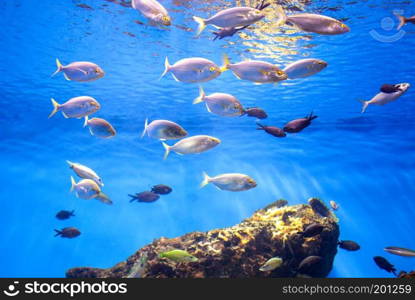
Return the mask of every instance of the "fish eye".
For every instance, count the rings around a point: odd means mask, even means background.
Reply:
[[[277,74],[281,76],[284,75],[284,72],[280,70],[276,72],[278,73]]]

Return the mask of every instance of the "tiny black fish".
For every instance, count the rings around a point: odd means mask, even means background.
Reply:
[[[307,257],[301,261],[298,267],[298,272],[301,273],[308,273],[317,265],[322,261],[322,257],[318,256],[309,256]]]
[[[138,193],[134,195],[127,195],[131,197],[130,202],[136,201],[141,202],[148,202],[146,203],[157,201],[160,197],[159,195],[153,192],[149,191],[145,191],[145,192]]]
[[[276,207],[279,208],[286,206],[288,203],[288,201],[284,199],[280,199],[276,201],[275,204]]]
[[[283,129],[285,132],[292,133],[297,133],[301,131],[310,125],[312,120],[313,120],[319,116],[312,115],[314,114],[312,112],[310,115],[303,118],[293,120],[289,122],[285,125]]]
[[[323,231],[324,227],[324,225],[318,223],[314,223],[307,226],[302,233],[303,236],[306,237],[311,237],[315,236],[319,234]]]
[[[263,130],[269,134],[274,136],[277,137],[285,137],[286,135],[286,133],[281,129],[277,127],[271,126],[265,126],[258,123],[256,124],[260,127],[258,127],[257,130]]]
[[[388,261],[383,257],[379,256],[374,256],[373,259],[377,266],[382,269],[388,272],[393,273],[396,277],[396,268]]]
[[[55,229],[56,235],[55,233],[55,237],[60,236],[63,238],[74,238],[80,235],[81,233],[77,228],[73,227],[67,227],[60,230]]]
[[[252,108],[248,108],[244,110],[245,114],[250,117],[255,117],[259,119],[266,119],[268,116],[266,112],[262,109],[258,107],[254,107]]]
[[[320,199],[316,198],[312,198],[308,200],[309,205],[310,205],[314,212],[324,217],[327,217],[331,215],[330,211],[327,207]]]
[[[282,220],[284,223],[288,223],[289,219],[289,217],[295,214],[295,212],[291,211],[287,211],[285,212],[284,212],[282,216]]]
[[[340,248],[350,251],[356,251],[360,249],[360,245],[357,243],[353,241],[349,240],[345,240],[343,241],[339,241],[338,244]]]
[[[152,187],[151,192],[162,195],[164,195],[168,194],[172,192],[172,188],[166,185],[160,184]]]
[[[65,220],[71,218],[69,217],[75,216],[74,211],[75,210],[70,211],[64,210],[59,211],[56,215],[56,218],[60,220]]]

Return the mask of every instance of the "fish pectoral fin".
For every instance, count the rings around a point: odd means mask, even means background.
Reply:
[[[263,75],[267,76],[271,74],[270,73],[269,71],[262,70],[258,71]]]
[[[264,83],[258,82],[254,82],[254,85],[262,85]]]
[[[69,78],[65,72],[63,72],[64,77],[67,81],[71,81],[71,79]]]

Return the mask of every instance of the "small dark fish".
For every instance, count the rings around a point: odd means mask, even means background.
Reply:
[[[73,227],[67,227],[60,230],[55,229],[56,235],[55,233],[55,237],[60,236],[63,238],[74,238],[80,235],[81,233],[77,228]]]
[[[94,9],[90,6],[86,4],[84,4],[80,3],[82,4],[78,4],[75,6],[89,10],[93,10]]]
[[[331,215],[330,211],[327,207],[320,199],[316,198],[312,198],[308,200],[309,205],[310,205],[314,212],[324,217],[327,217]]]
[[[315,236],[319,234],[323,231],[324,227],[325,226],[318,223],[314,223],[307,226],[302,233],[303,236],[306,237],[311,237]]]
[[[258,123],[257,124],[259,127],[258,126],[257,130],[263,130],[267,133],[276,137],[285,137],[286,135],[286,133],[281,129],[277,127],[269,126],[265,126]]]
[[[68,219],[73,216],[75,216],[74,214],[74,210],[70,211],[64,210],[59,211],[56,215],[56,218],[60,220],[64,220]]]
[[[396,268],[388,261],[383,257],[379,256],[374,256],[373,259],[377,266],[382,269],[388,272],[393,273],[396,277]]]
[[[282,221],[287,224],[289,220],[289,217],[295,214],[296,213],[291,211],[287,211],[283,213],[282,217]]]
[[[251,117],[255,117],[259,119],[266,119],[268,116],[266,112],[262,109],[258,107],[254,107],[252,108],[248,108],[244,111],[247,116]]]
[[[275,204],[276,207],[279,208],[286,206],[288,203],[288,201],[284,199],[280,199],[276,201]]]
[[[222,39],[226,37],[230,37],[232,36],[239,31],[246,29],[249,25],[238,28],[232,27],[228,27],[222,28],[218,31],[213,32],[213,33],[215,36],[213,40],[216,40],[217,38]],[[258,4],[255,8],[259,10],[262,10],[270,6],[270,3],[266,3],[265,0],[262,1],[262,2]]]
[[[213,40],[220,39],[222,39],[226,37],[230,37],[232,36],[239,31],[240,31],[248,27],[249,26],[245,26],[240,28],[228,27],[222,28],[218,31],[211,32],[215,35],[215,36]]]
[[[415,250],[408,249],[406,248],[396,247],[390,246],[392,247],[388,247],[384,248],[385,251],[395,255],[407,257],[415,257]]]
[[[338,243],[339,247],[345,250],[352,251],[356,251],[360,249],[360,245],[357,243],[353,241],[347,240],[343,240],[345,241],[339,241]]]
[[[298,272],[301,273],[308,273],[317,265],[322,261],[322,257],[318,256],[309,256],[307,257],[301,261],[298,267]]]
[[[144,192],[138,193],[134,195],[127,195],[129,196],[133,199],[130,200],[130,202],[136,201],[141,202],[145,202],[150,203],[148,202],[153,202],[159,199],[160,197],[159,195],[151,191],[146,191]]]
[[[329,202],[332,209],[335,211],[339,209],[339,205],[334,201],[333,200]]]
[[[162,195],[164,195],[168,194],[172,192],[172,188],[166,185],[160,184],[152,187],[151,192]]]
[[[285,125],[283,129],[285,132],[292,133],[297,133],[301,131],[310,125],[312,120],[313,120],[319,116],[312,115],[314,114],[312,112],[309,116],[302,118],[293,120],[289,122]]]

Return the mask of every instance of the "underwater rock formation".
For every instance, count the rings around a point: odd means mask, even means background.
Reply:
[[[215,278],[283,277],[307,276],[314,277],[326,277],[332,268],[333,261],[337,251],[337,245],[339,234],[337,219],[332,213],[328,217],[323,217],[313,211],[310,205],[299,205],[279,207],[272,204],[265,208],[255,212],[251,217],[232,227],[221,229],[216,229],[206,232],[192,232],[176,238],[160,238],[139,250],[125,261],[107,269],[90,268],[86,267],[74,268],[67,271],[66,276],[70,278]],[[181,249],[198,258],[196,262],[177,262],[164,258],[160,258],[158,254],[175,249]],[[307,274],[298,273],[298,267],[302,260],[309,256],[318,256],[323,257],[318,264],[307,270]],[[272,271],[263,272],[258,269],[269,259],[277,256],[282,258],[283,262],[281,266]],[[312,237],[304,237],[301,232],[309,225],[315,223],[323,225],[325,229],[319,234]]]

